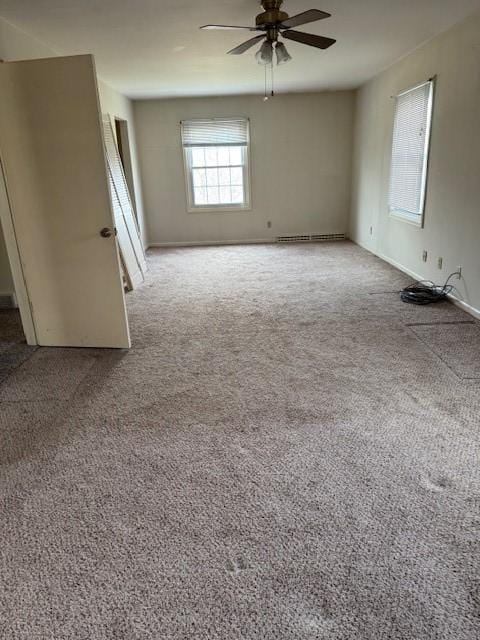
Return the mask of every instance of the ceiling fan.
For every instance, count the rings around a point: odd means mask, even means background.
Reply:
[[[239,30],[258,31],[263,33],[248,40],[227,52],[229,54],[238,55],[243,53],[261,41],[265,40],[256,54],[256,58],[259,64],[272,64],[273,58],[274,44],[277,64],[283,64],[292,59],[283,43],[278,41],[279,36],[294,41],[321,49],[326,49],[334,44],[336,40],[332,38],[291,30],[295,27],[330,17],[329,13],[315,9],[308,10],[291,17],[280,8],[284,0],[259,0],[264,11],[256,16],[256,23],[254,27],[222,25],[203,25],[200,29]]]

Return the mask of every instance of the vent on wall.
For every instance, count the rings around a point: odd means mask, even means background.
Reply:
[[[277,242],[293,242],[332,241],[345,240],[345,234],[314,234],[310,235],[302,235],[284,236],[280,236],[276,238]]]
[[[17,304],[16,299],[14,294],[0,294],[0,309],[8,309],[17,308]]]

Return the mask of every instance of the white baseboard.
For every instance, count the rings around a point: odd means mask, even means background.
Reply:
[[[255,244],[269,244],[276,243],[276,238],[267,238],[265,239],[254,239],[221,241],[191,241],[177,242],[155,243],[149,243],[147,248],[167,248],[184,247],[207,246],[225,246],[232,245]]]
[[[416,273],[402,264],[381,253],[376,252],[364,244],[350,238],[351,241],[360,246],[369,252],[411,277],[416,281],[425,279],[421,275]],[[452,303],[477,319],[480,319],[480,310],[461,300],[452,294],[448,294],[448,298]]]
[[[448,297],[452,302],[455,306],[457,306],[463,310],[477,319],[480,319],[480,310],[479,310],[451,294],[448,294]]]
[[[394,260],[380,253],[371,252],[373,251],[366,249],[381,259],[390,264],[399,270],[405,273],[417,281],[425,279],[420,275]],[[477,319],[480,319],[480,310],[461,300],[452,294],[448,294],[447,297],[452,303]]]
[[[263,239],[252,239],[233,241],[204,241],[153,243],[148,243],[147,248],[167,248],[205,246],[221,246],[251,244],[276,244],[276,238],[265,238]],[[348,239],[378,257],[416,280],[422,280],[423,277],[406,267],[402,264],[380,253],[375,252],[363,244],[348,237]],[[461,300],[452,294],[447,295],[452,303],[461,308],[475,318],[480,319],[480,310]]]
[[[416,273],[403,265],[392,259],[380,253],[376,253],[369,250],[372,253],[378,257],[382,260],[388,263],[416,280],[416,281],[425,279],[421,275]]]
[[[280,244],[276,235],[275,237],[254,239],[215,241],[192,241],[176,242],[154,243],[150,243],[147,245],[147,249],[152,248],[165,248],[205,246],[223,246],[234,245],[257,244]],[[322,240],[311,239],[305,242],[319,242]],[[320,234],[312,234],[296,234],[299,235],[322,235]],[[350,240],[346,234],[344,240]]]

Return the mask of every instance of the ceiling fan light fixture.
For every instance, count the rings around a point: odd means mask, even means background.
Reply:
[[[272,63],[273,57],[273,50],[272,43],[268,40],[266,40],[257,52],[255,56],[256,59],[259,65],[268,65]]]
[[[293,59],[288,52],[284,44],[278,41],[275,46],[275,52],[277,61],[277,65],[285,64],[286,63]]]

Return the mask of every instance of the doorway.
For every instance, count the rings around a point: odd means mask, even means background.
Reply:
[[[25,341],[30,345],[37,345],[37,340],[21,262],[15,235],[8,196],[6,188],[2,165],[0,162],[0,346],[15,343],[25,343]]]
[[[11,345],[16,344],[25,343],[25,335],[23,329],[22,322],[17,302],[10,265],[3,235],[0,226],[0,380],[2,367],[5,356]]]
[[[27,297],[23,275],[16,244],[11,246],[8,240],[14,230],[5,185],[2,168],[0,163],[0,384],[15,369],[31,356],[36,348],[36,337]]]

